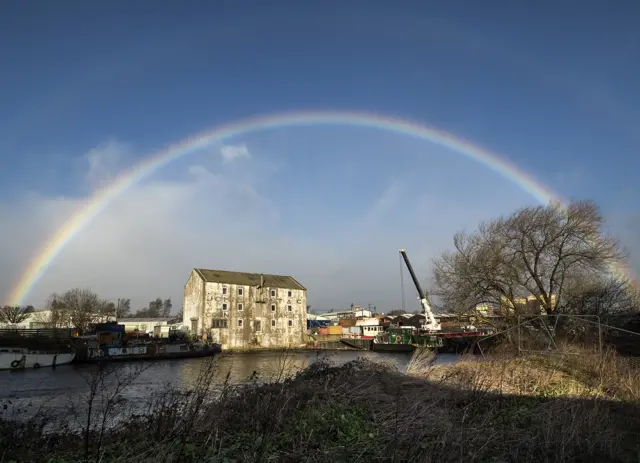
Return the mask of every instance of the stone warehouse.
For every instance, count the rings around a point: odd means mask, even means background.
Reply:
[[[206,335],[226,349],[257,347],[271,348],[278,347],[297,347],[304,344],[307,324],[306,309],[307,303],[306,288],[291,276],[237,272],[219,270],[193,269],[184,288],[184,314],[183,323],[192,334]]]

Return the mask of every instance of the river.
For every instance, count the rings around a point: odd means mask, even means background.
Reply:
[[[78,405],[89,392],[89,383],[96,377],[97,365],[68,365],[55,368],[43,368],[35,370],[0,372],[0,413],[9,418],[7,409],[13,410],[12,416],[19,417],[31,416],[37,409],[68,410],[72,404]],[[392,353],[379,353],[368,351],[315,351],[311,352],[258,352],[224,355],[215,359],[214,390],[222,384],[228,375],[230,383],[240,383],[249,379],[254,372],[260,380],[270,381],[278,377],[294,374],[320,359],[325,359],[337,365],[360,358],[391,364],[401,372],[405,372],[412,354]],[[135,403],[142,407],[154,394],[174,388],[185,391],[192,388],[203,368],[211,359],[196,358],[153,362],[132,362],[118,366],[120,377],[130,376],[134,380],[119,394],[121,402]],[[455,354],[439,354],[437,364],[455,362]],[[112,375],[105,380],[104,391],[114,390],[117,379]]]

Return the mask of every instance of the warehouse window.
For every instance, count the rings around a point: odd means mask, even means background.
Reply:
[[[261,321],[259,320],[255,320],[254,323],[254,330],[257,332],[261,331]]]
[[[276,311],[276,304],[271,304],[271,311],[274,312]]]
[[[288,311],[291,312],[292,310],[292,306],[290,305],[288,305]]]
[[[288,297],[292,297],[292,291],[288,291]]]
[[[216,319],[212,320],[212,328],[227,328],[228,326],[227,319]]]
[[[238,288],[238,295],[241,296],[243,295],[243,288]]]
[[[288,326],[291,327],[293,326],[293,320],[289,319],[291,320],[288,320]]]
[[[222,305],[222,309],[223,311],[227,311],[228,310],[228,306],[227,303],[223,303]]]
[[[275,290],[271,290],[271,297],[275,297],[276,296],[276,292]]]
[[[238,321],[238,327],[242,327],[243,325],[243,321],[244,320],[240,319]]]
[[[273,319],[271,321],[271,327],[276,327],[276,321],[277,320]]]
[[[227,289],[228,291],[227,287],[223,287],[222,290],[222,294],[225,295],[227,294]]]
[[[243,311],[243,305],[242,303],[238,303],[237,306],[237,310],[240,311],[238,312]]]

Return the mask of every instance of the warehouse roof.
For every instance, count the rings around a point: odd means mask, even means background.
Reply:
[[[273,288],[294,289],[305,290],[307,289],[291,276],[241,272],[207,269],[193,269],[207,282],[212,282],[252,286],[259,286],[261,282],[261,275],[265,287]]]
[[[176,320],[180,320],[175,316],[170,317],[124,317],[117,320],[120,323],[126,323],[153,322],[160,322],[164,321],[168,322]]]

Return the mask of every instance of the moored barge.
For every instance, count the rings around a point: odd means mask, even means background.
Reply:
[[[125,333],[125,326],[114,323],[105,323],[97,326],[95,335],[86,337],[86,348],[81,356],[78,356],[77,363],[96,363],[111,362],[176,359],[206,357],[211,357],[221,352],[221,345],[214,343],[204,343],[200,341],[154,339],[149,341],[141,341],[137,339],[128,339]]]
[[[16,370],[37,369],[43,367],[54,367],[69,364],[75,359],[75,353],[71,352],[44,351],[21,347],[0,347],[0,370]]]

